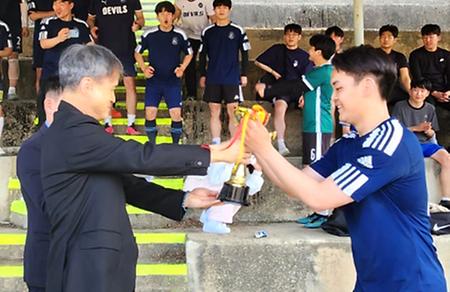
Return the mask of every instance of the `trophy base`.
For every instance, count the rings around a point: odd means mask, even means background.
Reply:
[[[247,200],[248,196],[249,189],[247,186],[241,187],[243,186],[238,186],[227,183],[226,182],[220,192],[219,199],[219,200],[223,202],[227,202],[236,203],[245,206],[249,206],[249,204]]]

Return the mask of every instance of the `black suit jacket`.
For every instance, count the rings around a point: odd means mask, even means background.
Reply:
[[[125,208],[125,191],[131,187],[139,190],[141,181],[121,173],[141,173],[157,175],[204,175],[209,164],[210,152],[198,146],[161,145],[143,144],[132,141],[125,141],[107,134],[99,123],[91,117],[85,115],[69,104],[63,101],[55,115],[55,121],[45,135],[42,146],[42,181],[44,192],[45,209],[51,224],[51,237],[48,261],[47,292],[69,291],[124,292],[135,290],[135,267],[137,260],[137,248]],[[171,196],[162,188],[153,185],[158,203],[154,205],[154,211],[174,219],[181,219],[184,214],[181,204],[182,198],[181,192]]]
[[[40,287],[45,287],[46,275],[46,266],[49,243],[50,222],[43,211],[43,193],[40,173],[41,146],[42,138],[47,130],[46,126],[42,126],[38,131],[22,144],[19,152],[17,156],[17,175],[21,183],[21,191],[27,207],[27,219],[28,225],[27,234],[24,252],[24,281],[31,286]]]

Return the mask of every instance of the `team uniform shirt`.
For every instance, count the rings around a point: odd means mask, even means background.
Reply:
[[[294,80],[300,78],[300,77],[313,69],[313,64],[309,60],[309,54],[305,51],[299,48],[292,50],[288,49],[285,44],[275,44],[260,55],[256,59],[256,61],[268,66],[277,72],[282,76],[281,80]]]
[[[180,15],[181,22],[178,26],[187,34],[188,38],[197,40],[201,40],[201,34],[204,28],[210,24],[209,20],[209,16],[214,15],[214,11],[213,6],[211,0],[196,0],[192,1],[184,0],[175,0],[175,4],[181,11],[181,17]]]
[[[310,166],[325,179],[331,177],[338,187],[356,202],[343,206],[352,242],[353,257],[357,273],[355,292],[399,291],[418,292],[428,291],[439,292],[446,292],[446,285],[441,264],[439,262],[430,232],[430,226],[428,213],[427,190],[425,181],[424,162],[420,146],[415,136],[401,125],[398,120],[391,118],[382,123],[368,134],[362,136],[352,133],[338,140],[319,161]]]
[[[11,33],[10,33],[8,25],[5,22],[1,21],[0,22],[0,50],[4,50],[6,48],[12,48],[12,46]]]
[[[43,61],[43,56],[44,54],[39,42],[40,22],[41,24],[42,19],[39,19],[34,22],[33,46],[33,68],[41,68]],[[44,12],[53,11],[53,0],[27,0],[28,8],[28,12]]]
[[[208,63],[206,75],[206,85],[240,85],[240,77],[239,54],[240,51],[248,51],[251,47],[247,36],[243,28],[233,23],[231,23],[225,26],[219,26],[215,24],[207,27],[202,33],[202,44],[199,51],[206,53],[208,59]]]
[[[53,11],[53,1],[51,0],[27,0],[28,12],[44,12]],[[39,28],[39,25],[41,21],[41,19],[35,21],[35,28],[35,34],[39,34],[39,29],[36,29],[37,28]]]
[[[412,106],[406,99],[405,101],[401,101],[396,104],[393,111],[393,115],[406,127],[410,127],[415,126],[423,122],[430,122],[434,130],[437,131],[439,130],[439,126],[437,116],[435,111],[435,107],[431,104],[425,101],[421,108],[416,108]],[[422,144],[426,142],[430,139],[422,132],[413,132],[417,137]]]
[[[304,95],[304,103],[303,126],[303,132],[308,133],[333,133],[333,125],[331,111],[331,98],[333,93],[333,89],[331,83],[331,75],[333,68],[329,63],[316,67],[310,72],[302,76],[302,80],[310,91],[306,92]]]
[[[102,45],[111,50],[118,58],[132,56],[135,48],[136,48],[136,38],[134,33],[131,29],[135,19],[135,13],[141,11],[142,7],[139,0],[92,0],[89,12],[90,15],[95,16],[95,22],[98,29],[98,44]]]
[[[22,24],[21,23],[21,17],[20,6],[21,0],[0,0],[0,18],[3,22],[7,23],[9,28],[12,35],[16,36],[16,35],[20,36]]]
[[[408,63],[405,55],[397,51],[393,50],[390,50],[392,51],[388,54],[387,54],[391,61],[395,63],[397,68],[397,76],[398,78],[391,93],[389,100],[390,103],[395,103],[395,102],[400,100],[407,99],[408,98],[408,94],[404,89],[401,84],[400,79],[400,69],[404,68],[408,68]],[[381,48],[379,50],[384,52]]]
[[[49,49],[44,49],[44,59],[42,77],[44,79],[58,74],[58,65],[59,59],[64,49],[74,44],[85,44],[93,41],[91,37],[87,23],[74,17],[71,21],[63,21],[55,16],[53,17],[47,18],[42,22],[39,36],[39,40],[50,39],[56,37],[61,29],[66,28],[70,29],[69,38],[63,42]]]
[[[177,78],[174,72],[176,68],[180,65],[180,57],[181,53],[188,55],[194,54],[193,52],[186,35],[181,29],[174,28],[169,32],[162,31],[158,26],[145,32],[142,36],[140,45],[136,47],[136,52],[143,54],[144,50],[148,50],[148,55],[149,65],[153,67],[155,70],[154,76],[148,80],[148,84],[161,83],[163,84],[178,85],[182,84],[180,78]]]
[[[413,80],[418,80],[422,78],[425,78],[431,81],[432,85],[432,91],[436,90],[439,91],[445,91],[450,90],[450,52],[439,47],[435,52],[429,52],[423,46],[413,51],[410,55],[410,65],[411,75]]]

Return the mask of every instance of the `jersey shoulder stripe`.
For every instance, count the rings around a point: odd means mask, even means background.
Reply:
[[[43,25],[48,25],[50,22],[51,21],[59,19],[55,16],[49,16],[51,17],[44,18],[41,22],[40,24]]]
[[[7,33],[8,32],[9,34],[10,29],[9,31],[9,26],[4,22],[0,20],[0,26],[4,27]]]
[[[178,34],[182,35],[183,39],[186,40],[188,39],[187,35],[183,30],[178,28],[174,28],[174,32],[178,33]]]
[[[75,18],[72,19],[76,22],[80,23],[84,25],[88,28],[89,28],[88,24],[84,21],[78,18],[73,17]]]
[[[243,28],[240,26],[231,22],[230,25],[240,30],[241,34],[245,34],[245,32],[244,28]]]
[[[362,148],[371,148],[384,153],[387,155],[392,156],[393,154],[400,144],[403,134],[404,130],[399,121],[394,119],[388,121],[379,127],[372,131],[372,132],[366,139],[363,143]]]
[[[156,27],[148,28],[150,29],[145,30],[142,36],[144,38],[146,38],[148,35],[156,32],[160,30],[159,29],[156,25]]]
[[[207,31],[212,28],[215,27],[215,24],[212,24],[204,28],[202,32],[202,36],[204,36],[206,32]]]
[[[354,192],[358,190],[362,186],[369,180],[367,176],[350,163],[347,163],[333,173],[331,176],[339,188],[348,196],[352,196]]]

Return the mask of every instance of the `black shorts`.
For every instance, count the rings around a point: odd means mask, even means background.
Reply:
[[[330,147],[330,145],[332,134],[330,133],[308,133],[302,132],[303,152],[303,157],[302,157],[304,165],[309,165],[316,161],[320,159]]]
[[[42,68],[43,64],[44,52],[40,45],[40,42],[38,38],[39,34],[39,33],[36,29],[34,33],[33,44],[33,69],[40,68]],[[37,27],[40,27],[39,24]],[[36,27],[36,23],[35,26]]]
[[[273,103],[275,103],[276,100],[281,100],[285,101],[289,106],[291,103],[295,103],[297,106],[298,104],[299,97],[291,96],[282,96],[280,97],[276,97],[273,99]]]
[[[206,85],[204,93],[204,101],[210,103],[222,103],[224,100],[226,104],[243,102],[242,90],[240,85],[217,85]]]
[[[117,57],[120,61],[123,67],[123,75],[126,77],[135,77],[137,76],[137,72],[135,66],[136,61],[135,61],[133,53],[132,53],[128,55],[116,55]]]
[[[11,34],[12,36],[13,52],[15,52],[19,54],[22,53],[22,39],[21,32],[15,33],[12,32]]]

